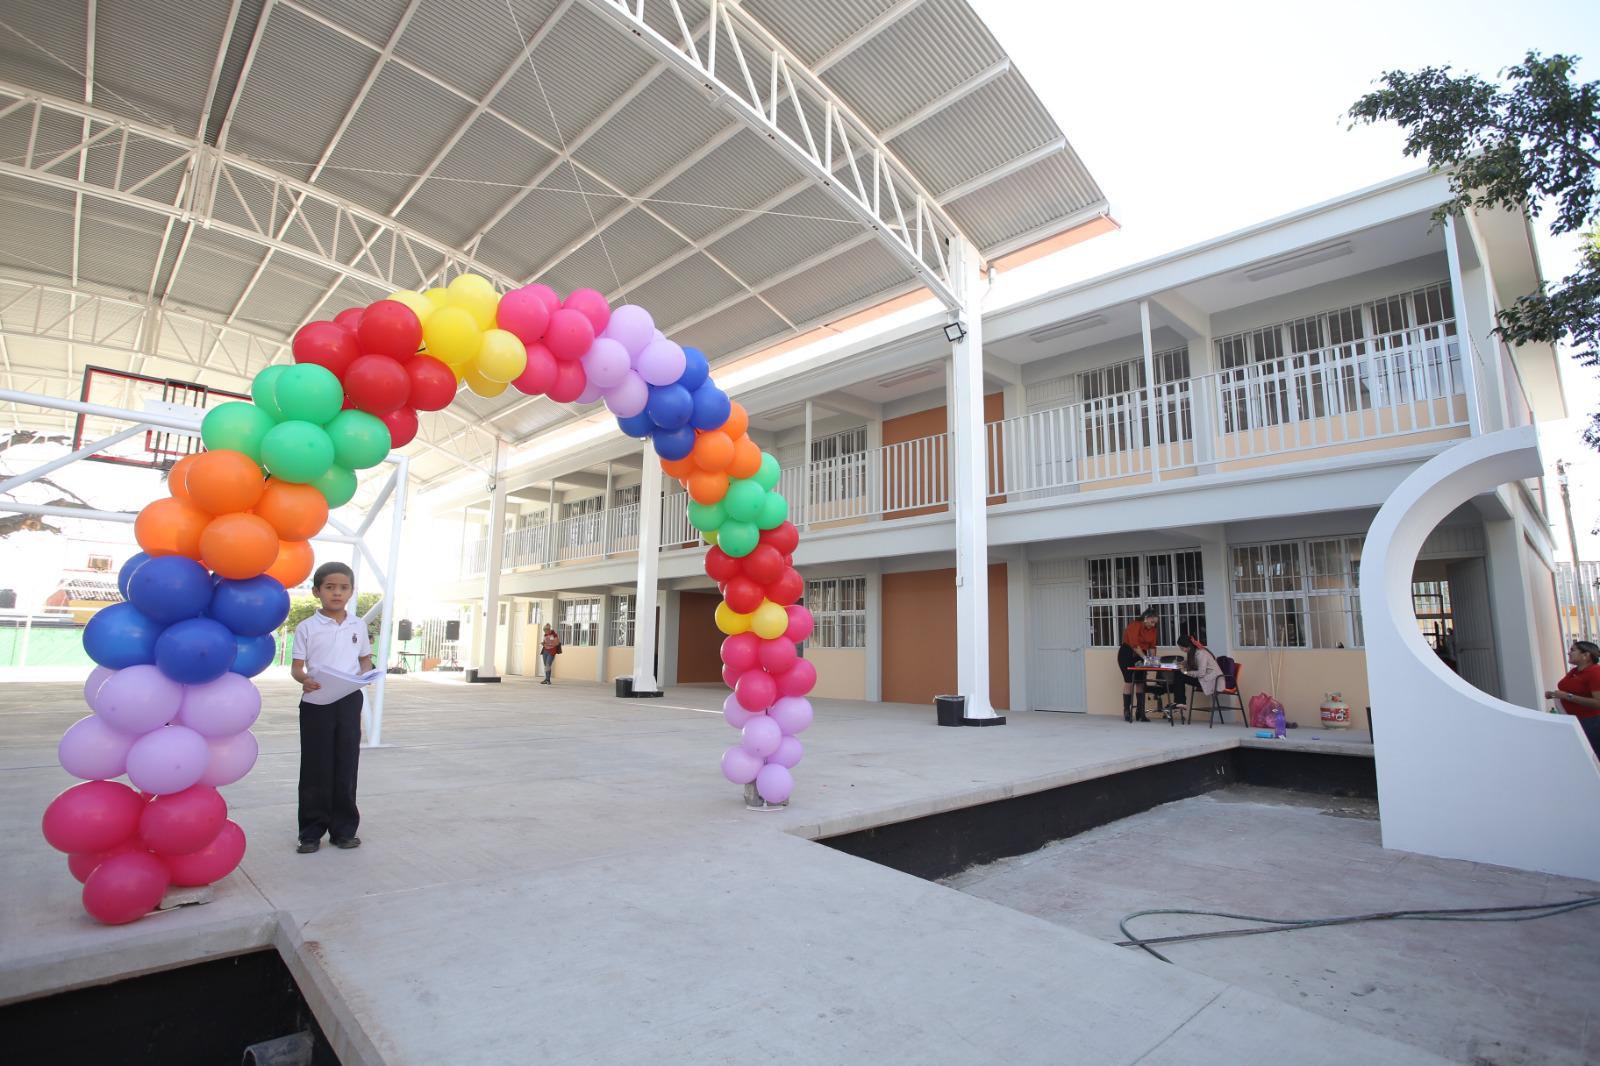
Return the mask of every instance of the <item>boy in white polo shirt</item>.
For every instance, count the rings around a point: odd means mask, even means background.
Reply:
[[[323,667],[354,675],[372,669],[372,653],[366,624],[346,606],[354,597],[353,571],[344,563],[329,562],[316,569],[312,590],[322,607],[295,628],[292,650],[292,675],[303,687],[300,711],[301,760],[298,796],[299,854],[317,852],[324,832],[335,846],[346,849],[359,847],[356,789],[363,695],[359,689],[337,699],[319,695],[322,686],[310,672]]]

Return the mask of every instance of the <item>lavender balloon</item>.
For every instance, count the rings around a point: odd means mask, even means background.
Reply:
[[[776,751],[783,738],[778,724],[766,715],[755,715],[743,727],[740,745],[748,752],[763,759]]]
[[[682,347],[669,340],[664,339],[650,343],[638,356],[637,371],[648,385],[663,386],[675,384],[683,374],[686,364],[686,359]]]
[[[184,726],[172,725],[157,729],[135,741],[127,757],[127,774],[133,785],[143,791],[159,795],[164,795],[182,791],[199,782],[207,769],[211,753],[205,738],[193,730]]]
[[[588,381],[582,391],[572,402],[577,405],[584,405],[592,403],[602,398],[603,390],[592,381]]]
[[[755,780],[763,767],[761,758],[747,751],[738,744],[726,750],[721,761],[722,772],[729,781],[736,784],[747,784]]]
[[[771,718],[776,722],[784,736],[791,736],[803,731],[812,724],[814,716],[813,708],[805,697],[784,696],[775,701],[768,713]]]
[[[800,741],[792,736],[785,736],[781,741],[778,748],[766,761],[770,764],[775,764],[790,769],[794,768],[801,760],[803,756],[803,747]]]
[[[746,709],[738,702],[736,694],[730,692],[723,703],[723,715],[728,725],[741,730],[756,713]]]
[[[63,768],[72,775],[87,780],[108,780],[119,776],[125,772],[128,753],[136,738],[113,729],[98,715],[91,715],[78,721],[65,732],[58,745],[58,758]]]
[[[246,677],[230,672],[211,682],[199,685],[186,686],[181,706],[176,721],[208,738],[228,737],[248,729],[260,714],[261,696],[255,685]]]
[[[115,669],[97,665],[90,673],[85,683],[84,692],[85,701],[92,711],[97,709],[97,699],[99,691],[106,681],[116,673]]]
[[[626,418],[638,415],[645,410],[649,399],[649,390],[642,378],[634,371],[630,369],[620,383],[608,390],[605,395],[605,402],[608,409],[618,418]]]
[[[246,730],[232,736],[210,739],[208,743],[209,757],[206,768],[200,780],[201,784],[218,787],[231,784],[243,778],[253,766],[259,754],[259,744],[252,732]]]
[[[104,682],[96,696],[96,711],[113,729],[137,737],[166,725],[178,714],[184,694],[182,685],[168,678],[156,665],[126,666]]]
[[[620,384],[631,370],[631,355],[620,342],[604,337],[597,339],[581,361],[589,382],[603,390],[609,390]]]
[[[758,793],[766,803],[777,804],[787,801],[793,789],[793,778],[789,770],[780,764],[768,763],[759,771],[755,780]]]
[[[621,344],[632,356],[642,351],[650,342],[655,329],[653,320],[648,312],[640,306],[630,304],[614,308],[607,326],[601,334],[602,338],[613,340]]]

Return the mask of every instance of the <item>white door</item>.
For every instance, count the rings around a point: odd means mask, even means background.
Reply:
[[[1496,656],[1487,574],[1484,561],[1481,557],[1449,561],[1446,567],[1459,672],[1463,678],[1481,690],[1495,696],[1502,695]]]
[[[1033,582],[1030,598],[1032,646],[1029,663],[1029,687],[1032,709],[1084,713],[1087,709],[1084,663],[1088,629],[1087,612],[1087,592],[1082,559],[1032,563]]]
[[[523,675],[523,640],[524,624],[527,608],[524,602],[519,600],[512,600],[507,604],[509,621],[505,628],[507,673],[513,675]]]

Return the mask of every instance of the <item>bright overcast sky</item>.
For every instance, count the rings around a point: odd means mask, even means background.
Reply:
[[[1385,71],[1442,64],[1488,77],[1519,60],[1527,49],[1580,55],[1579,79],[1600,80],[1600,18],[1593,3],[1524,0],[1514,5],[1473,0],[1445,4],[1351,0],[1307,19],[1281,0],[1236,0],[1212,5],[1144,0],[1048,7],[1030,0],[970,0],[1063,128],[1103,188],[1122,233],[1090,242],[1095,255],[1069,261],[1075,271],[1092,262],[1094,271],[1155,256],[1421,167],[1401,154],[1402,137],[1394,127],[1348,129],[1343,113]],[[1600,538],[1583,534],[1600,522],[1600,457],[1578,439],[1583,418],[1540,426],[1547,464],[1562,457],[1577,461],[1572,490],[1583,558],[1600,557]],[[1581,416],[1600,407],[1600,383],[1593,372],[1568,361],[1565,370],[1569,412]],[[1552,241],[1536,221],[1545,276],[1559,280],[1575,263],[1574,240]],[[1556,513],[1562,558],[1570,558]]]

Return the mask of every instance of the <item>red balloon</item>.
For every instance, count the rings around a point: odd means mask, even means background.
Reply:
[[[225,822],[211,843],[197,852],[167,858],[165,862],[173,884],[181,886],[197,886],[211,884],[221,879],[237,867],[247,849],[244,831],[231,820]]]
[[[331,322],[315,321],[301,328],[296,334],[291,345],[295,363],[310,363],[322,366],[341,378],[349,366],[360,354],[350,333]]]
[[[140,819],[140,836],[153,852],[163,856],[188,854],[205,848],[213,841],[227,819],[227,804],[216,789],[206,785],[195,785],[180,792],[159,796],[145,807]]]
[[[804,594],[804,582],[800,574],[791,567],[785,569],[777,580],[767,586],[765,592],[766,597],[773,602],[786,607],[796,603]]]
[[[731,667],[724,665],[721,671],[721,675],[725,685],[730,689],[735,689],[738,681],[745,671],[735,670]]]
[[[600,334],[608,325],[611,313],[609,304],[601,293],[593,289],[580,289],[572,292],[563,303],[563,307],[579,311],[589,319],[596,335]]]
[[[741,574],[741,560],[729,556],[718,547],[712,546],[705,555],[704,568],[707,576],[722,584]]]
[[[51,846],[68,854],[105,852],[123,843],[136,833],[144,802],[137,791],[123,784],[111,781],[90,781],[63,790],[47,807],[42,818],[43,835]]]
[[[741,560],[743,574],[760,586],[770,585],[783,574],[784,564],[781,553],[770,544],[758,543],[757,547]]]
[[[562,308],[551,315],[543,343],[558,360],[570,362],[580,359],[591,347],[595,338],[595,330],[590,318],[578,309]]]
[[[130,852],[105,859],[87,878],[82,895],[83,907],[93,918],[107,925],[125,924],[134,921],[156,908],[169,884],[168,871],[159,858],[147,852]]]
[[[790,669],[777,677],[776,682],[777,693],[783,696],[800,697],[807,695],[815,685],[817,677],[816,668],[811,662],[805,659],[797,659]]]
[[[395,300],[385,299],[372,303],[361,317],[356,334],[357,346],[363,354],[383,355],[400,361],[409,360],[421,345],[422,331],[420,320],[411,308]]]
[[[449,406],[455,397],[458,385],[454,372],[443,362],[431,356],[417,355],[405,361],[404,368],[411,382],[408,403],[414,409],[424,411],[437,411]]]
[[[781,675],[793,667],[797,659],[797,651],[795,643],[783,637],[760,641],[758,656],[762,669],[775,676]]]
[[[558,293],[548,285],[540,284],[531,284],[523,287],[527,291],[536,295],[545,305],[548,312],[552,314],[561,309],[562,303]]]
[[[748,614],[759,608],[764,597],[762,588],[748,577],[740,575],[728,581],[724,597],[730,609],[740,614]]]
[[[391,358],[378,355],[364,355],[351,363],[343,378],[343,384],[347,394],[358,409],[376,415],[383,415],[397,410],[406,405],[412,382],[404,367]]]
[[[559,366],[553,354],[541,343],[527,344],[527,362],[524,370],[512,383],[515,388],[527,395],[537,395],[549,393],[557,381]]]
[[[112,856],[132,852],[149,852],[143,843],[136,835],[105,852],[86,854],[74,854],[68,856],[68,867],[74,878],[83,884],[101,863]]]
[[[723,663],[728,667],[742,674],[757,665],[761,640],[754,633],[746,632],[727,637],[721,645],[720,654]]]
[[[790,621],[784,637],[796,643],[804,642],[812,634],[814,627],[814,619],[809,609],[802,605],[797,604],[784,607]]]
[[[350,334],[353,341],[358,332],[365,313],[365,308],[357,307],[351,307],[339,312],[333,320],[335,324],[344,329]]]
[[[418,435],[419,423],[416,411],[408,406],[401,409],[378,416],[390,430],[392,448],[399,448],[411,442]]]
[[[759,543],[770,545],[776,549],[782,554],[792,554],[798,545],[799,541],[799,532],[792,522],[786,521],[773,529],[764,531],[759,534]]]
[[[547,395],[553,400],[560,403],[569,403],[577,399],[583,392],[587,384],[586,375],[581,362],[559,362],[555,380],[547,391]]]
[[[740,676],[734,690],[737,701],[744,709],[752,711],[762,711],[770,707],[777,697],[778,689],[772,676],[761,670],[750,670]]]

